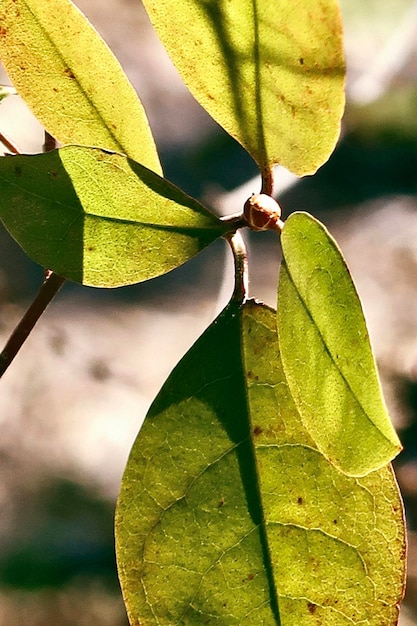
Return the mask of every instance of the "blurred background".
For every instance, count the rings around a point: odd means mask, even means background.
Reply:
[[[61,626],[74,625],[127,626],[115,570],[113,531],[114,504],[127,455],[153,397],[175,364],[228,300],[233,285],[232,262],[224,242],[217,242],[183,267],[165,276],[134,287],[104,291],[67,284],[48,310],[0,383],[0,626]],[[295,209],[308,210],[328,224],[345,253],[362,298],[390,412],[405,447],[395,464],[406,507],[410,541],[408,587],[400,626],[417,625],[417,1],[404,0],[343,0],[348,68],[347,105],[342,137],[330,161],[314,176],[298,180],[282,170],[277,173],[278,198],[286,216]],[[186,90],[152,30],[140,0],[76,0],[115,53],[145,104],[167,177],[223,214],[239,211],[247,197],[260,189],[253,161],[204,112]],[[43,270],[31,262],[4,230],[0,228],[0,341],[4,343],[43,280]],[[279,255],[277,237],[270,233],[247,236],[251,270],[250,294],[274,306]],[[42,151],[43,132],[19,98],[9,97],[0,105],[0,130],[27,153]],[[3,72],[0,82],[8,84]]]

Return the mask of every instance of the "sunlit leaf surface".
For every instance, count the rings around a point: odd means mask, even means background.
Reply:
[[[0,0],[0,58],[18,92],[52,136],[60,142],[96,146],[121,152],[159,173],[161,169],[153,140],[144,110],[134,90],[111,51],[84,17],[69,0]]]
[[[124,156],[99,149],[69,146],[43,155],[11,157],[0,159],[0,183],[1,187],[0,216],[9,231],[27,253],[40,264],[71,280],[94,286],[113,287],[142,281],[167,272],[184,262],[225,232],[226,228],[222,222],[189,196],[161,177]]]
[[[344,68],[341,21],[337,0],[306,0],[300,3],[289,0],[208,0],[182,0],[180,11],[176,0],[143,0],[152,22],[188,88],[214,119],[245,147],[264,171],[279,162],[298,175],[314,172],[330,155],[337,139],[344,102],[343,88]]]
[[[213,624],[305,626],[347,626],[362,623],[372,626],[396,624],[404,577],[404,531],[401,502],[390,466],[359,479],[345,476],[321,454],[305,428],[287,388],[279,356],[275,312],[250,300],[241,307],[232,303],[210,327],[171,374],[151,408],[134,445],[125,471],[116,514],[116,537],[119,574],[131,624],[167,626]]]
[[[310,215],[296,212],[286,221],[281,237],[284,259],[281,269],[278,293],[278,326],[283,364],[288,383],[304,423],[321,452],[346,473],[353,475],[363,475],[388,463],[402,448],[391,423],[382,396],[378,376],[360,301],[343,257],[335,242],[324,227]]]

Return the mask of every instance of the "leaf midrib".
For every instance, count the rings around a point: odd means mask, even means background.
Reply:
[[[55,200],[51,202],[50,198],[35,192],[27,189],[5,177],[0,175],[0,181],[7,185],[15,187],[21,191],[26,195],[31,196],[45,204],[59,205],[69,213],[76,213],[79,218],[87,217],[94,219],[123,224],[141,227],[146,227],[169,232],[199,232],[203,233],[209,231],[219,231],[219,235],[225,231],[224,225],[222,223],[203,226],[184,225],[186,226],[171,224],[160,224],[144,221],[126,218],[121,218],[109,216],[105,216],[84,210],[78,213],[77,208],[74,204],[67,204],[61,201]],[[80,201],[80,209],[84,208]]]
[[[253,468],[253,473],[256,484],[256,492],[260,514],[260,519],[259,523],[260,531],[260,537],[267,578],[271,597],[270,602],[271,610],[275,618],[277,626],[281,626],[279,610],[279,594],[274,574],[272,558],[267,530],[267,521],[265,517],[263,502],[263,496],[258,466],[258,458],[254,438],[252,431],[252,419],[249,392],[250,385],[246,375],[245,360],[245,354],[243,322],[243,315],[245,314],[253,318],[251,311],[242,314],[242,308],[245,304],[245,301],[240,308],[239,325],[241,352],[242,374],[248,420],[249,432],[249,440],[251,452],[251,461]],[[252,301],[255,306],[263,306],[257,305]]]
[[[78,76],[78,72],[72,68],[50,34],[45,28],[40,20],[36,15],[27,1],[28,0],[22,0],[35,22],[40,28],[46,38],[51,44],[61,62],[72,72],[78,88],[81,93],[88,103],[92,110],[97,112],[97,117],[106,130],[111,139],[114,141],[120,151],[128,155],[122,144],[114,133],[109,127],[99,108],[94,103],[92,99],[85,90]],[[83,15],[75,5],[72,5],[72,10],[76,11],[79,16],[83,18]],[[100,38],[100,42],[106,46],[111,54],[112,54],[106,43]],[[86,27],[90,28],[88,22]],[[101,37],[98,34],[97,37]]]
[[[325,351],[329,356],[331,360],[353,398],[356,403],[365,417],[385,440],[391,445],[394,445],[391,440],[379,427],[371,418],[354,391],[349,381],[339,366],[328,346],[319,327],[316,323],[312,314],[306,302],[296,284],[295,280],[294,280],[287,262],[283,261],[284,267],[287,271],[287,274],[307,314],[311,320],[323,346]]]

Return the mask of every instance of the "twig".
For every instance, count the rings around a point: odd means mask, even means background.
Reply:
[[[48,272],[42,285],[37,295],[25,314],[12,333],[3,350],[0,354],[0,377],[3,375],[17,354],[38,320],[53,298],[58,292],[66,280],[53,272]]]
[[[16,154],[16,155],[21,153],[20,152],[16,146],[1,132],[0,133],[0,141],[11,153]]]
[[[274,184],[274,167],[270,167],[261,173],[262,180],[261,193],[269,196],[273,196]]]
[[[0,378],[2,377],[19,351],[42,314],[64,283],[65,279],[50,270],[45,270],[45,278],[34,300],[12,333],[3,350],[0,354]],[[19,150],[0,133],[0,140],[9,150],[15,154],[20,154]],[[55,140],[49,135],[45,135],[45,140],[44,151],[55,148]]]
[[[234,232],[238,229],[246,226],[247,224],[242,212],[231,215],[229,215],[220,218],[223,223],[227,224],[230,228],[230,234],[225,237],[231,237]]]

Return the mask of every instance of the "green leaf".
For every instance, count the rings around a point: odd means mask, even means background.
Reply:
[[[119,64],[107,46],[76,7],[68,0],[0,0],[0,58],[18,92],[50,134],[63,144],[67,143],[97,146],[123,153],[159,173],[161,169],[158,157],[143,107]]]
[[[134,445],[124,475],[116,512],[116,541],[119,575],[131,625],[163,626],[212,624],[306,626],[350,626],[355,623],[390,626],[396,625],[404,578],[404,522],[398,488],[389,466],[358,479],[342,474],[320,453],[304,427],[287,387],[280,362],[275,312],[251,300],[243,305],[231,304],[196,343],[171,374],[151,408]]]
[[[144,0],[145,7],[158,34],[190,91],[217,122],[242,144],[253,157],[262,171],[269,171],[273,164],[279,163],[299,175],[314,173],[321,164],[327,160],[338,138],[344,103],[344,66],[341,21],[337,0],[305,0],[301,3],[288,0],[232,0],[183,0],[179,9],[177,0]]]
[[[0,85],[0,102],[6,98],[11,95],[16,95],[16,91],[13,87],[2,85]]]
[[[278,327],[284,370],[293,396],[304,423],[321,452],[346,474],[360,476],[385,465],[401,451],[401,445],[391,423],[383,400],[376,367],[360,302],[345,261],[336,243],[322,224],[306,213],[295,213],[286,221],[281,237],[284,260],[280,274],[278,293]]]
[[[122,155],[99,149],[69,146],[43,155],[7,157],[0,160],[0,181],[2,192],[0,206],[0,216],[10,233],[34,260],[64,277],[83,284],[101,287],[114,287],[143,281],[167,272],[183,263],[225,232],[227,227],[201,205],[176,187],[150,170]]]

